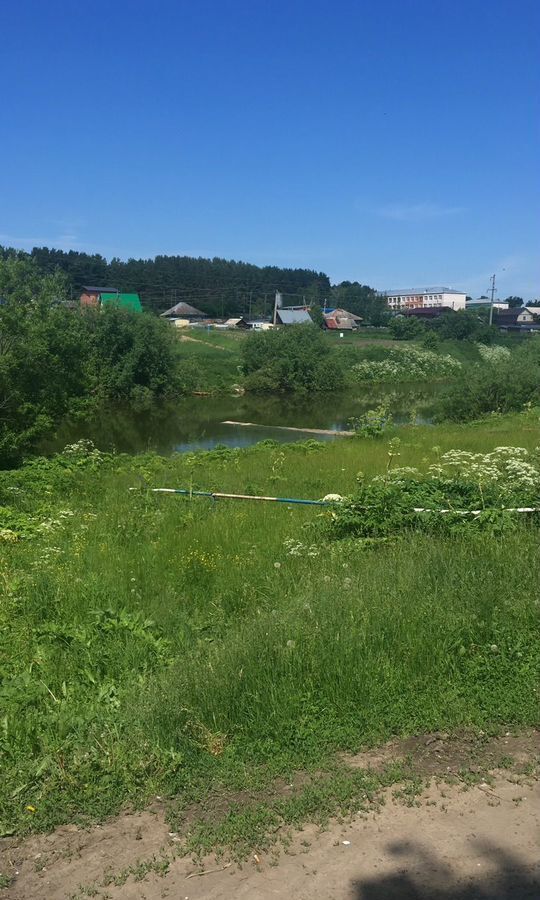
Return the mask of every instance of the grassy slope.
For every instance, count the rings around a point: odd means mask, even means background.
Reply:
[[[241,347],[249,334],[242,331],[209,331],[199,328],[180,332],[178,345],[180,358],[194,365],[198,373],[197,390],[216,391],[227,389],[234,384],[242,381],[241,366]],[[405,351],[409,348],[422,349],[422,342],[391,341],[387,329],[369,329],[369,330],[345,334],[341,340],[338,333],[325,332],[324,336],[347,370],[356,363],[364,359],[384,359],[388,349],[397,348]],[[480,361],[476,344],[462,341],[446,341],[441,343],[437,349],[438,353],[451,355],[465,364]],[[358,390],[358,386],[353,384],[353,389]]]
[[[143,485],[171,485],[313,497],[352,488],[357,470],[373,474],[386,466],[386,441],[344,439],[328,445],[271,446],[162,459],[155,457],[121,458],[93,464],[65,458],[1,476],[0,504],[13,507],[12,526],[46,523],[34,538],[3,544],[1,627],[2,781],[0,795],[4,828],[44,827],[85,814],[100,815],[158,792],[176,791],[186,796],[217,779],[239,787],[299,767],[320,766],[332,751],[373,743],[387,736],[468,725],[486,729],[538,720],[538,567],[531,564],[537,551],[537,533],[523,528],[498,538],[459,536],[444,540],[417,536],[369,550],[354,542],[324,543],[309,526],[321,513],[312,508],[185,500],[148,494]],[[505,443],[533,447],[539,442],[536,421],[515,415],[469,426],[402,429],[401,465],[422,463],[435,445],[484,451]],[[291,552],[290,539],[303,544],[298,556]]]

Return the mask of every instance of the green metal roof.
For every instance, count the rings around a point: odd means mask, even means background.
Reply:
[[[111,303],[116,303],[120,306],[129,309],[133,311],[142,312],[142,307],[139,295],[136,293],[103,293],[100,295],[102,304]]]

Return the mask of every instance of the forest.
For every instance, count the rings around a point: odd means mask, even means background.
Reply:
[[[102,285],[115,287],[120,291],[139,293],[145,310],[160,313],[183,299],[210,316],[223,317],[237,315],[259,316],[272,313],[275,290],[285,294],[285,305],[297,305],[303,302],[343,306],[379,325],[384,317],[385,302],[372,287],[346,281],[333,287],[326,273],[302,268],[261,267],[245,262],[216,258],[210,259],[159,255],[152,259],[129,259],[125,262],[115,257],[109,261],[99,254],[59,250],[45,247],[35,248],[29,253],[0,246],[0,258],[32,259],[43,274],[64,273],[72,296],[77,297],[83,285]]]

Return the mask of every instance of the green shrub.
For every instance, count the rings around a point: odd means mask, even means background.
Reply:
[[[471,368],[460,378],[454,382],[451,389],[441,397],[437,417],[441,420],[461,421],[474,419],[491,412],[507,412],[524,408],[528,404],[538,404],[540,400],[540,341],[535,336],[508,356],[505,348],[491,348],[491,353],[487,349],[482,352],[485,362]]]
[[[364,359],[352,366],[351,373],[353,380],[360,382],[392,382],[399,383],[410,380],[425,380],[454,375],[461,370],[461,363],[452,356],[439,354],[428,350],[422,350],[411,347],[395,348],[385,351],[384,359],[374,360]]]
[[[414,316],[407,317],[399,315],[391,319],[388,327],[391,335],[394,340],[399,340],[406,341],[415,339],[425,331],[425,327],[424,323]]]
[[[246,389],[255,392],[295,392],[300,393],[329,392],[342,388],[344,381],[343,371],[330,346],[318,329],[308,325],[298,325],[270,331],[254,333],[248,337],[243,346],[243,364],[246,377]]]
[[[507,510],[519,507],[540,508],[540,448],[532,453],[520,447],[499,447],[487,454],[453,450],[441,455],[425,474],[413,467],[390,469],[390,465],[399,452],[396,440],[390,443],[388,472],[370,479],[360,476],[355,493],[331,511],[329,518],[331,532],[339,536],[376,537],[392,535],[405,529],[442,532],[487,527],[492,530],[506,526],[515,527],[517,514]],[[540,514],[529,514],[528,521],[540,521]]]

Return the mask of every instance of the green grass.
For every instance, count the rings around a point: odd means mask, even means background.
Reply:
[[[178,336],[178,354],[180,359],[191,365],[196,374],[196,390],[215,392],[229,389],[234,384],[242,380],[241,367],[241,342],[244,334],[231,332],[208,332],[201,328],[182,331]]]
[[[218,784],[237,790],[271,783],[274,777],[328,765],[335,751],[369,746],[390,736],[466,726],[488,731],[509,725],[529,725],[538,722],[539,620],[538,532],[522,526],[501,536],[459,534],[447,538],[406,535],[393,543],[367,548],[355,541],[328,542],[314,526],[325,513],[314,508],[184,499],[150,494],[146,486],[176,486],[310,497],[352,490],[358,469],[370,474],[383,471],[387,462],[387,440],[343,439],[330,444],[260,445],[246,451],[218,451],[174,457],[60,457],[0,475],[0,498],[5,526],[28,537],[2,543],[0,628],[1,780],[0,793],[2,831],[22,831],[109,814],[129,803],[143,803],[156,793],[194,799]],[[538,422],[531,416],[506,416],[471,425],[401,428],[401,465],[425,465],[433,447],[485,450],[508,443],[532,448],[538,444]],[[291,555],[285,542],[292,539],[305,545],[300,555]]]

